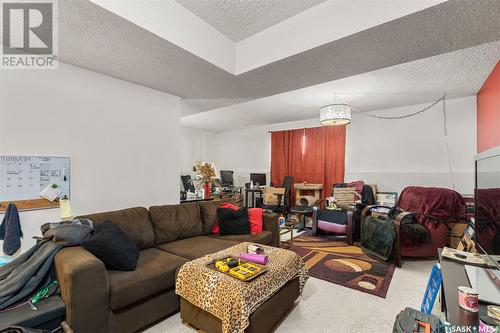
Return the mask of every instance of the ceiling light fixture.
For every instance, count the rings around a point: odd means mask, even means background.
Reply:
[[[385,116],[372,114],[365,112],[353,107],[346,103],[340,101],[335,94],[334,103],[324,106],[320,108],[320,124],[326,126],[346,125],[351,123],[351,113],[355,112],[364,116],[377,119],[392,120],[397,120],[409,118],[420,114],[430,109],[440,102],[442,102],[443,108],[443,114],[445,121],[445,136],[447,136],[446,129],[446,94],[431,104],[424,108],[415,112],[397,116]]]
[[[351,122],[351,115],[352,107],[345,103],[339,102],[335,94],[335,99],[333,104],[327,105],[320,108],[320,124],[324,126],[331,126],[346,125]]]

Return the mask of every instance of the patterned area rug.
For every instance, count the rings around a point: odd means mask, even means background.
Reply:
[[[293,239],[293,246],[289,249],[301,255],[309,271],[309,275],[330,282],[350,288],[385,298],[395,269],[393,265],[377,261],[364,254],[360,248],[355,246],[350,246],[344,241],[339,241],[333,240],[327,237],[314,237],[310,234],[306,233]]]

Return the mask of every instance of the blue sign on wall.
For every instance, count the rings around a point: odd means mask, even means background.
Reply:
[[[430,275],[425,293],[422,301],[421,308],[421,312],[426,314],[430,314],[434,305],[437,295],[441,286],[442,280],[442,274],[437,264],[434,264]]]

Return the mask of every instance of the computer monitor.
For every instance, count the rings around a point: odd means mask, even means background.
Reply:
[[[267,182],[266,181],[266,174],[264,173],[251,173],[250,176],[250,181],[253,181],[254,184],[258,183],[261,186],[266,186]]]
[[[195,188],[192,182],[191,176],[189,175],[181,175],[181,180],[183,187],[184,191],[187,192],[189,191],[194,193],[195,192]]]
[[[221,181],[221,185],[225,187],[230,187],[234,185],[234,180],[233,176],[234,172],[230,170],[221,170],[220,173]]]

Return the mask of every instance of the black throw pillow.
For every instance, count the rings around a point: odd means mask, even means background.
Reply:
[[[97,226],[94,235],[82,242],[83,248],[90,252],[103,262],[107,268],[115,270],[126,271],[130,271],[135,270],[139,256],[139,250],[134,242],[121,228],[111,221],[108,220]]]
[[[246,235],[250,234],[250,226],[248,216],[248,211],[246,207],[244,207],[236,211],[232,209],[228,208],[217,208],[217,214],[219,221],[219,233],[221,236],[230,235]]]

